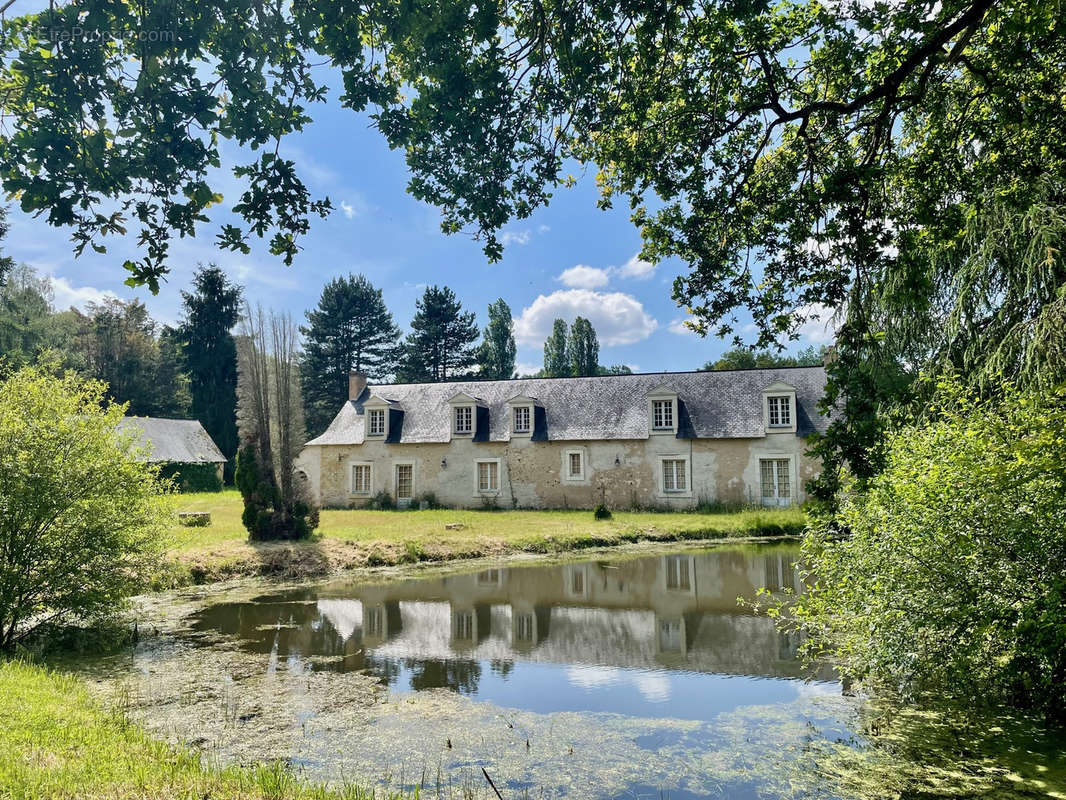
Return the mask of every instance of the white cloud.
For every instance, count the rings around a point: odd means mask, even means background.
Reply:
[[[801,321],[796,328],[801,340],[815,344],[830,344],[834,342],[838,325],[837,314],[834,309],[823,304],[816,303],[798,308],[795,313]]]
[[[340,207],[344,214],[348,219],[352,219],[356,215],[356,211],[355,207],[351,204],[345,201],[340,201]]]
[[[515,370],[518,376],[522,376],[533,375],[542,369],[543,365],[541,364],[522,362],[518,362],[515,366]]]
[[[523,230],[519,231],[505,231],[500,236],[500,240],[503,245],[523,245],[528,244],[531,238],[531,234],[529,230]]]
[[[634,680],[635,686],[644,699],[650,702],[665,702],[669,700],[672,694],[670,680],[662,675],[652,674],[640,674]]]
[[[643,305],[633,296],[617,292],[611,293],[597,292],[584,289],[569,289],[538,296],[531,305],[524,309],[515,321],[515,336],[519,343],[528,346],[540,345],[550,335],[554,319],[561,318],[571,324],[578,315],[588,319],[595,329],[601,344],[609,346],[631,344],[647,338],[658,326],[658,322],[645,311]]]
[[[577,265],[563,271],[556,280],[571,288],[590,289],[602,288],[608,284],[609,280],[608,270],[582,265]]]
[[[544,224],[539,225],[537,230],[539,234],[544,234],[550,231],[552,229],[548,225]]]
[[[683,318],[677,318],[670,322],[667,329],[672,333],[683,336],[694,336],[697,334],[689,327],[685,323],[695,319],[690,315]]]
[[[617,269],[618,273],[623,277],[644,280],[651,278],[654,274],[656,269],[656,265],[650,263],[639,259],[638,255],[633,255],[627,262]]]
[[[109,298],[114,298],[118,296],[113,292],[89,286],[77,287],[72,286],[66,278],[60,277],[52,277],[51,282],[54,298],[54,307],[63,310],[73,307],[84,308],[87,303],[100,303]]]

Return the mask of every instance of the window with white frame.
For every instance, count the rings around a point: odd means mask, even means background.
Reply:
[[[473,408],[470,406],[459,406],[454,409],[454,432],[457,434],[470,434],[473,430]]]
[[[513,428],[515,433],[529,433],[531,430],[531,408],[528,406],[518,406],[513,409]]]
[[[585,455],[583,450],[569,450],[564,453],[563,474],[564,479],[570,481],[582,481],[585,477]]]
[[[683,459],[662,459],[663,487],[664,492],[686,492],[688,489],[687,472],[687,462]]]
[[[769,459],[760,459],[760,473],[761,495],[763,505],[791,505],[792,494],[791,483],[791,467],[790,460],[786,458],[771,458]]]
[[[371,464],[353,464],[351,468],[351,492],[354,494],[371,494]]]
[[[691,574],[692,559],[687,556],[669,556],[664,559],[666,586],[667,590],[690,591],[692,587]]]
[[[385,413],[385,409],[371,409],[367,411],[368,417],[368,434],[372,436],[381,436],[385,434],[386,420]]]
[[[653,430],[672,430],[674,426],[674,401],[670,399],[652,401]]]
[[[681,652],[683,648],[682,623],[681,619],[675,619],[671,620],[661,620],[659,624],[659,638],[660,650],[664,652]]]
[[[533,642],[535,635],[535,619],[533,613],[522,613],[515,616],[514,629],[514,634],[516,641],[523,642]]]
[[[477,468],[478,492],[499,492],[499,461],[483,461],[477,463]]]
[[[791,398],[789,395],[776,395],[767,397],[768,407],[768,422],[770,427],[791,427],[792,423]]]

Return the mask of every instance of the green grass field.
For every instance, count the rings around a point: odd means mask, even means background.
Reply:
[[[404,511],[322,510],[320,525],[311,542],[251,544],[240,520],[242,505],[238,492],[175,495],[173,501],[174,511],[210,511],[212,519],[210,527],[188,528],[175,524],[171,529],[168,558],[176,567],[180,583],[182,571],[188,570],[192,581],[203,582],[241,575],[268,574],[301,577],[360,567],[505,555],[519,552],[547,553],[644,541],[671,541],[800,534],[806,522],[800,509],[753,509],[724,512],[615,512],[611,520],[595,520],[590,511],[523,511],[445,510]]]
[[[175,798],[225,800],[380,800],[398,800],[399,795],[376,794],[356,785],[329,790],[303,783],[279,764],[243,767],[216,768],[204,763],[197,753],[157,741],[126,721],[120,712],[107,710],[98,705],[78,678],[19,662],[0,662],[0,776],[0,796],[6,800],[49,800],[53,798],[167,800]]]

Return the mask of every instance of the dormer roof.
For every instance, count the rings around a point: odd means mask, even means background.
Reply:
[[[373,387],[371,398],[363,405],[347,401],[328,430],[309,445],[362,443],[365,419],[362,408],[376,401],[404,409],[400,443],[446,443],[452,439],[452,423],[448,405],[458,396],[487,410],[487,425],[483,435],[490,441],[510,441],[512,421],[509,406],[529,399],[545,417],[545,438],[563,441],[636,440],[648,437],[648,397],[664,389],[678,396],[678,428],[686,438],[727,439],[765,437],[763,406],[766,391],[795,391],[797,436],[826,431],[828,420],[817,407],[827,381],[823,366],[789,368],[599,376],[576,378],[535,378],[514,380],[385,385]]]

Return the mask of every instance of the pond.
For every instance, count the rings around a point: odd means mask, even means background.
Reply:
[[[156,735],[193,743],[226,762],[283,758],[309,778],[330,781],[362,780],[393,788],[423,787],[423,797],[495,797],[481,770],[486,770],[505,797],[658,798],[837,796],[838,788],[816,775],[811,760],[830,752],[862,752],[859,700],[849,696],[828,668],[805,670],[797,657],[798,639],[777,629],[773,621],[737,603],[764,586],[776,592],[801,591],[794,545],[739,546],[562,564],[502,566],[404,579],[368,578],[290,587],[244,586],[217,596],[175,596],[148,613],[163,635],[146,638],[132,653],[80,666]]]

